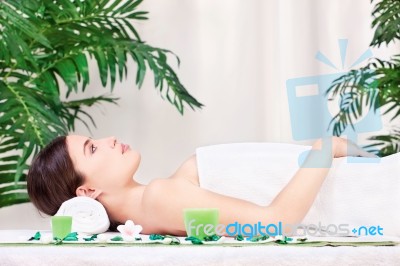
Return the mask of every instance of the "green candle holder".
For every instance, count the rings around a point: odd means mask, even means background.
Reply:
[[[53,238],[55,238],[64,239],[70,232],[71,234],[72,226],[72,216],[53,216],[51,219],[52,228]]]
[[[202,240],[206,237],[216,234],[216,228],[218,224],[219,220],[219,208],[184,208],[183,211],[184,222],[186,231],[188,236],[194,236]]]

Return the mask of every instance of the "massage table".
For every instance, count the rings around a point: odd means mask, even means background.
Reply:
[[[103,265],[207,265],[254,265],[258,264],[267,265],[380,265],[400,265],[400,238],[392,237],[384,237],[371,239],[375,242],[364,243],[364,245],[348,246],[359,240],[344,238],[323,238],[324,241],[331,241],[330,244],[321,244],[322,246],[289,245],[270,243],[266,244],[262,243],[240,244],[203,245],[183,244],[178,245],[158,244],[112,244],[90,243],[64,243],[60,245],[35,243],[18,243],[23,237],[27,238],[35,234],[35,230],[0,230],[0,265],[94,265],[98,266]],[[345,244],[334,244],[338,241],[350,241],[349,245]],[[182,241],[185,237],[179,237]]]

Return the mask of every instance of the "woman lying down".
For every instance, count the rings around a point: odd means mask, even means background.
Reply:
[[[55,215],[62,203],[76,196],[86,196],[97,200],[104,205],[112,224],[123,224],[129,219],[141,225],[143,234],[165,234],[185,236],[186,232],[183,217],[183,208],[219,208],[219,224],[280,224],[284,227],[282,234],[294,235],[293,226],[283,226],[287,224],[318,227],[320,232],[341,235],[353,235],[360,227],[371,229],[364,232],[375,235],[400,236],[400,153],[381,158],[365,151],[350,141],[340,137],[331,137],[317,140],[312,146],[278,143],[235,143],[205,146],[197,148],[195,154],[190,157],[169,177],[155,179],[146,185],[137,182],[134,178],[141,161],[140,153],[112,137],[96,140],[82,136],[70,135],[56,138],[35,157],[30,168],[27,179],[29,196],[34,205],[41,211],[49,215]]]

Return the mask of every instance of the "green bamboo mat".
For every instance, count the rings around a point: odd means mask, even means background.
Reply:
[[[249,240],[240,235],[233,238],[214,235],[202,241],[195,237],[182,237],[167,235],[160,235],[156,234],[148,235],[141,235],[132,242],[124,241],[120,234],[111,232],[102,234],[101,240],[99,235],[85,235],[74,232],[70,233],[63,240],[59,239],[56,241],[52,240],[50,231],[36,231],[33,235],[33,232],[6,231],[2,233],[3,238],[0,238],[0,247],[46,247],[55,246],[60,247],[64,246],[73,247],[132,247],[136,246],[141,247],[152,246],[179,247],[208,246],[213,247],[217,246],[222,247],[237,247],[266,246],[291,246],[296,247],[351,246],[355,247],[362,246],[396,246],[400,245],[400,238],[396,237],[374,238],[376,237],[320,237],[306,236],[280,237],[256,236]]]
[[[0,247],[48,247],[52,246],[57,247],[61,247],[65,246],[72,247],[80,247],[78,248],[87,247],[89,248],[94,247],[146,247],[151,246],[174,247],[217,247],[215,246],[224,247],[240,247],[263,246],[282,246],[305,247],[320,247],[329,246],[333,247],[344,246],[351,246],[355,247],[368,246],[399,246],[400,242],[390,241],[366,242],[343,242],[317,241],[313,241],[298,243],[293,243],[281,244],[274,242],[266,242],[260,243],[256,242],[252,243],[240,243],[239,241],[236,243],[224,243],[212,244],[210,243],[197,245],[193,244],[164,244],[156,242],[150,243],[141,243],[137,242],[133,243],[107,243],[89,242],[85,243],[79,242],[74,243],[70,242],[63,242],[62,244],[56,245],[52,243],[48,244],[40,243],[29,243],[25,242],[21,243],[0,243]]]

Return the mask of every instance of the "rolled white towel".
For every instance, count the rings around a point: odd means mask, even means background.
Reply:
[[[64,202],[61,206],[55,216],[72,216],[72,231],[91,234],[95,234],[102,233],[108,230],[110,223],[108,216],[104,207],[100,202],[96,200],[89,197],[83,196],[78,196]]]

